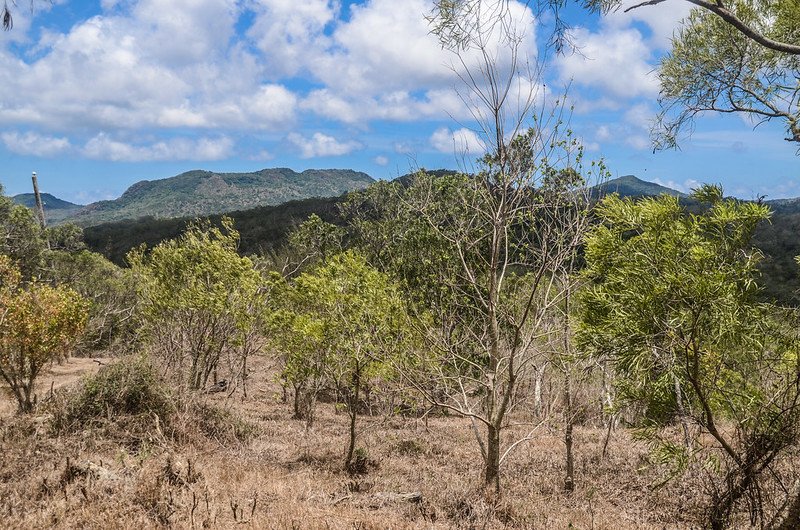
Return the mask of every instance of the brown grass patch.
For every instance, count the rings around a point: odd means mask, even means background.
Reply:
[[[562,493],[564,471],[562,434],[554,426],[544,427],[536,438],[513,453],[504,468],[502,499],[487,497],[480,489],[480,455],[467,421],[454,417],[431,417],[426,421],[402,418],[362,417],[358,444],[375,464],[362,475],[352,477],[341,469],[347,434],[347,417],[329,404],[319,406],[315,427],[307,432],[303,422],[291,419],[290,405],[280,402],[272,374],[260,372],[256,363],[247,399],[221,394],[199,397],[179,409],[174,428],[179,436],[153,435],[134,449],[98,428],[53,434],[46,417],[21,417],[7,414],[0,419],[0,513],[7,528],[324,528],[328,529],[495,528],[665,529],[698,527],[702,517],[697,494],[699,478],[652,490],[659,473],[647,463],[647,448],[634,442],[621,428],[612,435],[606,458],[601,458],[605,430],[591,427],[575,428],[576,490],[571,496]],[[421,493],[421,499],[407,500],[400,494]]]

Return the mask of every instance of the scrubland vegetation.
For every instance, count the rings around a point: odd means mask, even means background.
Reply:
[[[584,180],[601,166],[584,167],[579,147],[570,140],[541,142],[532,133],[511,144],[507,168],[488,156],[479,176],[418,174],[411,182],[382,182],[348,196],[340,208],[345,228],[312,216],[292,233],[283,251],[266,256],[240,256],[236,228],[226,219],[221,229],[199,221],[178,238],[130,252],[125,269],[83,249],[79,232],[72,228],[42,229],[29,211],[3,198],[2,375],[18,413],[7,407],[0,421],[3,453],[0,509],[11,527],[144,527],[424,528],[727,528],[731,527],[796,528],[800,506],[800,370],[795,309],[758,302],[758,252],[749,245],[754,229],[770,216],[766,206],[723,198],[721,189],[708,185],[694,193],[703,210],[689,214],[673,196],[636,200],[610,196],[595,204],[585,192]],[[98,369],[66,383],[47,374],[71,354],[96,356]],[[557,156],[534,156],[523,151],[538,143]],[[569,161],[561,167],[529,163],[544,159]],[[514,171],[514,160],[526,160],[526,172]],[[521,180],[504,186],[508,174]]]
[[[718,186],[694,190],[692,211],[671,195],[638,200],[593,196],[589,187],[607,176],[603,161],[589,161],[567,123],[568,108],[531,82],[513,117],[504,107],[525,63],[512,28],[454,25],[449,11],[438,29],[469,69],[466,102],[475,104],[488,150],[471,173],[417,174],[408,179],[376,183],[341,200],[338,226],[312,215],[291,233],[284,247],[267,255],[241,255],[239,233],[227,217],[217,226],[199,220],[173,239],[130,251],[123,269],[84,249],[79,228],[43,229],[27,209],[0,198],[0,371],[19,413],[1,416],[0,512],[7,527],[394,528],[757,528],[787,530],[800,527],[800,360],[796,309],[761,301],[758,268],[762,255],[750,244],[757,227],[771,217],[766,205],[726,199]],[[71,354],[98,356],[99,370],[67,384],[36,385]],[[511,59],[501,61],[488,45],[495,30]]]

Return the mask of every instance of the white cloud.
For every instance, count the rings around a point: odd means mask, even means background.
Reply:
[[[407,91],[397,91],[371,96],[360,97],[352,94],[338,94],[328,88],[312,90],[300,105],[303,109],[312,111],[321,116],[350,124],[364,123],[377,119],[404,122],[422,119],[467,119],[472,115],[468,107],[453,90],[428,90],[420,97],[414,97]]]
[[[574,53],[558,57],[555,62],[563,82],[572,81],[575,85],[601,88],[618,98],[632,98],[640,96],[652,97],[658,93],[658,83],[652,66],[649,62],[652,58],[652,52],[639,31],[633,28],[620,30],[604,28],[599,33],[593,33],[583,28],[579,28],[574,31],[573,38],[577,48]]]
[[[597,128],[595,132],[595,138],[599,141],[604,141],[610,139],[612,135],[610,129],[608,125],[602,125]]]
[[[82,149],[83,153],[87,158],[122,162],[193,160],[200,161],[221,160],[229,157],[233,150],[233,141],[228,138],[201,138],[197,140],[182,138],[174,138],[149,144],[137,145],[113,139],[103,132],[88,141]]]
[[[8,150],[15,153],[23,155],[31,155],[41,157],[50,157],[64,153],[70,150],[72,146],[67,138],[63,137],[44,136],[33,132],[27,132],[23,134],[15,132],[1,133],[0,138]]]
[[[641,0],[624,0],[618,10],[604,16],[603,21],[606,25],[619,28],[628,26],[635,21],[640,21],[647,25],[651,33],[650,41],[652,45],[661,49],[668,49],[674,32],[679,28],[681,22],[689,13],[694,6],[688,2],[663,2],[658,4],[636,8],[626,13],[625,9],[641,3]]]
[[[445,127],[436,130],[430,138],[431,145],[438,151],[457,155],[462,154],[479,154],[486,150],[485,144],[475,132],[469,129],[463,128],[453,131]]]
[[[388,157],[387,157],[383,155],[378,155],[380,156],[376,156],[373,160],[376,164],[380,166],[384,166],[388,165],[389,161]]]
[[[303,51],[295,51],[293,42],[283,47],[272,47],[272,53],[279,55],[286,54],[295,71],[303,69],[320,81],[325,87],[311,92],[303,102],[303,107],[325,117],[348,123],[364,123],[374,119],[409,121],[424,118],[470,118],[469,110],[451,87],[460,83],[453,64],[461,65],[452,53],[442,48],[423,15],[431,11],[432,6],[428,0],[373,0],[352,6],[349,20],[336,22],[328,35],[322,33],[322,20],[329,20],[335,10],[329,3],[315,0],[307,21],[301,27],[314,29],[320,34],[313,38],[306,36],[298,41],[304,43]],[[523,36],[523,47],[530,56],[536,55],[534,18],[531,10],[519,2],[513,1],[508,4],[512,19]],[[509,67],[507,54],[499,53],[504,46],[498,34],[489,38],[488,53],[497,57],[497,66],[501,69]],[[467,64],[474,64],[479,54],[473,51],[463,55]],[[284,40],[288,39],[293,30],[285,28]],[[269,0],[269,4],[284,4],[279,0]]]
[[[637,150],[642,150],[649,149],[651,146],[650,140],[647,136],[640,134],[633,134],[625,138],[625,144]]]
[[[296,96],[284,86],[264,81],[260,60],[235,33],[240,8],[235,0],[140,0],[118,4],[107,2],[105,12],[75,25],[66,33],[44,32],[41,40],[34,48],[36,60],[25,63],[0,46],[0,60],[5,66],[0,72],[0,123],[33,125],[49,131],[163,129],[190,128],[229,129],[285,129],[294,119]]]
[[[665,181],[659,178],[654,178],[653,181],[657,184],[679,191],[683,193],[689,193],[693,189],[700,187],[703,184],[697,180],[693,179],[687,179],[682,182],[678,182],[670,179]]]
[[[331,136],[318,132],[313,134],[310,138],[305,137],[297,133],[291,133],[287,136],[287,140],[299,149],[301,158],[311,158],[327,156],[339,156],[347,154],[363,147],[362,143],[355,141],[350,141],[342,142]]]
[[[324,32],[325,27],[337,18],[339,11],[339,3],[326,0],[304,0],[300,2],[292,0],[257,0],[252,4],[256,15],[254,23],[248,30],[247,35],[255,41],[257,47],[261,50],[269,72],[274,76],[292,76],[309,67],[330,43]]]
[[[651,108],[649,104],[643,103],[639,103],[631,107],[624,113],[624,121],[639,129],[644,130],[649,130],[652,124],[656,112]]]
[[[395,152],[395,153],[408,155],[414,153],[415,149],[410,142],[403,141],[401,142],[393,142],[392,146]]]

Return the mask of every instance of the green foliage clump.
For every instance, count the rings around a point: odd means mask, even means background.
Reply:
[[[53,409],[53,426],[56,431],[74,431],[105,424],[124,416],[139,416],[152,423],[155,417],[162,426],[168,425],[172,415],[176,411],[175,398],[150,362],[140,357],[132,357],[117,361],[110,365],[102,367],[97,374],[85,378],[79,387],[62,398]]]
[[[147,254],[142,248],[131,253],[129,259],[138,288],[142,329],[148,345],[167,365],[183,374],[189,387],[196,390],[204,387],[216,371],[223,356],[231,361],[231,376],[244,376],[246,359],[256,346],[254,334],[264,305],[261,277],[250,259],[238,256],[237,247],[239,238],[230,219],[224,219],[223,230],[203,223],[193,225],[179,238],[161,243]]]
[[[326,384],[335,387],[346,402],[350,421],[350,438],[344,466],[349,469],[355,450],[356,422],[362,391],[375,380],[391,378],[395,358],[404,351],[403,342],[408,340],[410,334],[404,310],[406,305],[397,288],[386,275],[369,266],[364,256],[351,250],[334,256],[311,271],[303,273],[290,284],[276,277],[273,293],[274,309],[270,327],[271,342],[284,357],[283,379],[295,386],[296,412],[311,424],[316,395]]]
[[[616,369],[621,402],[639,407],[641,422],[637,436],[651,443],[658,461],[672,466],[673,477],[695,463],[704,462],[713,492],[707,516],[709,528],[726,528],[735,507],[745,496],[758,494],[762,478],[800,439],[800,362],[795,335],[788,324],[795,317],[780,308],[758,301],[757,268],[761,254],[749,244],[757,225],[771,215],[767,206],[723,198],[721,187],[703,185],[691,197],[707,207],[699,214],[687,213],[675,198],[663,197],[634,201],[611,196],[602,201],[597,211],[602,222],[587,236],[585,280],[587,284],[581,295],[581,324],[577,337],[580,348],[601,363],[608,362]],[[683,426],[683,442],[679,444],[662,429],[675,421]]]

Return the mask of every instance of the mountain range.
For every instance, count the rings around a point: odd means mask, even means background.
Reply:
[[[764,256],[760,265],[762,276],[760,283],[764,299],[776,300],[793,305],[800,305],[800,276],[794,257],[800,254],[800,199],[780,199],[766,202],[775,210],[770,223],[761,223],[753,238],[753,245],[762,251]],[[323,220],[336,224],[345,224],[337,208],[343,196],[297,200],[274,206],[266,206],[229,213],[241,235],[240,251],[245,254],[274,252],[285,244],[288,233],[312,213],[319,215]],[[151,247],[163,240],[176,237],[184,230],[191,217],[164,219],[149,217],[131,221],[121,221],[85,227],[84,236],[87,246],[121,265],[130,249],[144,243]],[[685,198],[680,192],[630,176],[624,176],[605,183],[590,191],[594,197],[611,192],[630,197],[652,196],[664,193]],[[219,225],[221,215],[213,215],[210,220]],[[401,182],[411,181],[411,176],[400,177]],[[435,172],[444,175],[446,171]]]
[[[364,188],[375,180],[364,172],[337,169],[307,170],[299,173],[287,168],[271,168],[249,173],[221,173],[199,170],[190,171],[168,178],[156,180],[143,180],[132,185],[117,199],[96,202],[83,207],[56,198],[48,194],[42,194],[47,219],[53,222],[69,221],[84,227],[113,221],[134,220],[146,216],[163,219],[183,217],[197,217],[284,203],[288,201],[313,197],[329,197]],[[16,202],[33,207],[33,194],[23,194],[12,197]]]
[[[84,206],[60,199],[48,193],[42,193],[41,198],[46,220],[50,223],[57,223],[74,215]],[[31,192],[12,196],[12,201],[35,210],[35,195]]]

